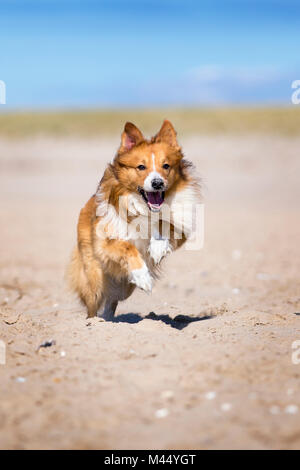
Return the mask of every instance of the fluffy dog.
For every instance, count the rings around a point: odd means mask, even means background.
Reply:
[[[126,123],[122,136],[120,147],[112,163],[108,165],[98,186],[96,194],[92,196],[80,213],[77,230],[78,240],[68,271],[68,275],[72,289],[76,292],[87,308],[88,317],[102,316],[108,321],[113,318],[118,302],[129,297],[136,287],[151,292],[153,280],[158,277],[161,260],[167,255],[184,244],[193,231],[192,207],[200,201],[200,186],[195,176],[192,164],[183,158],[183,153],[177,142],[176,133],[171,123],[166,120],[157,134],[150,140],[146,140],[140,130],[133,123]],[[189,207],[187,215],[183,213],[182,207]]]

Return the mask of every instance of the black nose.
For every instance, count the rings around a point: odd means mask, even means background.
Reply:
[[[164,185],[164,183],[162,179],[156,178],[152,180],[151,184],[153,188],[153,189],[158,190],[162,189]]]

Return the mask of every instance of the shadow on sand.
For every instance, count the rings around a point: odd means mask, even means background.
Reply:
[[[191,317],[184,315],[178,315],[174,318],[172,318],[168,315],[158,315],[151,311],[146,317],[143,317],[139,314],[134,313],[122,314],[114,318],[113,323],[128,323],[133,324],[138,323],[146,319],[154,320],[157,321],[161,321],[167,325],[178,330],[182,330],[191,323],[206,320],[213,318],[213,315],[204,315],[200,317]]]

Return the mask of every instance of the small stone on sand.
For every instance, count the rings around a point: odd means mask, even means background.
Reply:
[[[25,383],[26,382],[26,378],[22,377],[18,377],[17,379],[16,377],[16,382],[21,383]]]
[[[297,414],[298,412],[298,406],[296,405],[287,405],[285,409],[285,413],[290,414]]]
[[[54,346],[56,343],[56,341],[52,339],[51,339],[49,340],[48,340],[40,344],[37,349],[37,353],[39,350],[39,349],[44,348],[48,348]]]
[[[230,411],[232,407],[233,406],[229,403],[223,403],[221,406],[221,410],[225,412]]]
[[[161,397],[166,400],[172,400],[174,397],[174,392],[171,390],[166,390],[161,393]]]
[[[205,395],[205,398],[209,400],[212,400],[216,398],[216,392],[214,391],[209,391],[211,392],[207,392]]]
[[[164,408],[156,410],[155,415],[155,417],[159,419],[167,417],[169,413],[168,409]]]

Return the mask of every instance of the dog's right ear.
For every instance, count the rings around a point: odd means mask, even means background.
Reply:
[[[124,130],[122,134],[121,141],[121,145],[119,149],[118,153],[121,154],[130,150],[135,146],[139,144],[145,140],[144,136],[143,135],[139,129],[132,123],[128,121],[125,125]]]
[[[154,138],[155,142],[164,142],[166,143],[177,150],[180,150],[180,146],[177,142],[177,134],[173,126],[170,121],[166,120],[165,119],[160,130]]]

